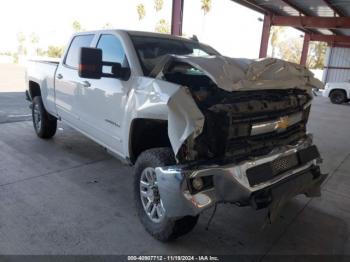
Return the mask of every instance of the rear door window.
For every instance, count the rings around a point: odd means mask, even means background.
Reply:
[[[93,42],[94,35],[81,35],[74,37],[69,48],[65,61],[65,65],[66,65],[75,69],[79,68],[78,67],[79,61],[80,49],[83,47],[90,47],[92,40]]]

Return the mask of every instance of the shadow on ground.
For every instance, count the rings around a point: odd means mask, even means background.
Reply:
[[[331,175],[324,187],[322,198],[312,199],[300,196],[288,203],[275,224],[264,227],[266,210],[256,211],[249,208],[240,208],[230,205],[221,205],[208,231],[205,229],[212,210],[205,212],[201,217],[197,226],[192,233],[172,243],[164,244],[155,240],[146,233],[137,218],[132,195],[132,168],[124,165],[110,156],[99,146],[65,125],[60,124],[60,129],[54,139],[46,141],[36,138],[30,122],[0,124],[0,253],[5,254],[193,254],[245,254],[258,255],[252,259],[261,260],[273,254],[350,254],[349,236],[350,212],[350,181],[347,171],[349,166],[350,142],[347,138],[350,125],[349,121],[344,121],[348,115],[349,106],[333,106],[326,99],[317,98],[313,107],[309,128],[315,135],[315,139],[324,158],[323,170]]]

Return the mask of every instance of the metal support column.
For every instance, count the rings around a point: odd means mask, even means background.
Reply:
[[[308,54],[310,40],[310,36],[309,34],[305,34],[304,37],[304,39],[302,51],[300,62],[301,65],[306,65]]]
[[[171,35],[176,35],[181,36],[182,34],[183,13],[184,1],[184,0],[173,0],[172,11]]]
[[[271,16],[267,15],[265,15],[264,18],[262,34],[261,41],[259,56],[259,58],[263,58],[267,56],[268,47],[270,34],[271,24]]]

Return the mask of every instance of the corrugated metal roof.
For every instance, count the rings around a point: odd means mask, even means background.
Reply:
[[[335,10],[339,10],[342,16],[350,16],[350,1],[348,0],[328,0],[331,4]]]
[[[263,13],[279,15],[290,16],[296,16],[303,15],[321,17],[346,16],[350,16],[350,0],[232,0],[259,12]],[[346,29],[314,29],[308,31],[316,31],[319,33],[327,35],[331,34],[342,35],[350,35],[350,30]],[[303,30],[307,31],[306,29]]]
[[[281,15],[299,15],[299,12],[292,7],[281,0],[257,0],[256,3],[263,8],[273,12],[273,13]]]
[[[333,17],[334,15],[334,10],[330,8],[328,4],[325,1],[321,0],[296,0],[292,1],[295,2],[300,8],[304,10],[309,14],[313,16],[329,17]]]

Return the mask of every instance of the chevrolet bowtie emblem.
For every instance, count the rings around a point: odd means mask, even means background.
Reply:
[[[276,125],[276,129],[287,129],[289,125],[289,121],[288,117],[281,117],[277,123]]]

